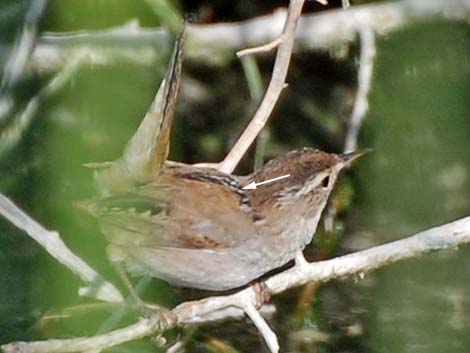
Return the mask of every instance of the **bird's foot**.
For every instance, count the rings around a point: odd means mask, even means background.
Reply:
[[[271,295],[268,290],[264,281],[257,281],[253,283],[252,287],[255,294],[255,307],[259,309],[260,308],[265,304],[270,302],[271,300]]]

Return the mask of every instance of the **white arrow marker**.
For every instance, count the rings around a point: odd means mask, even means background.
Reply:
[[[257,186],[269,183],[282,179],[286,178],[290,176],[290,174],[287,174],[282,176],[267,180],[259,183],[253,182],[242,188],[245,189],[256,189],[257,187]]]

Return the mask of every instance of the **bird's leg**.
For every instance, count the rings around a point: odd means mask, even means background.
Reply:
[[[300,267],[307,266],[308,266],[309,263],[305,258],[302,250],[300,250],[296,253],[295,260],[295,265]]]
[[[137,291],[131,282],[123,266],[124,259],[125,257],[122,250],[118,247],[110,244],[107,248],[108,257],[115,268],[122,281],[126,287],[136,307],[137,307],[144,313],[149,315],[153,315],[157,314],[160,315],[162,320],[167,321],[162,325],[173,326],[175,323],[177,318],[172,311],[158,305],[146,303],[141,299]]]
[[[122,250],[118,247],[111,245],[107,246],[107,253],[109,259],[119,276],[122,281],[126,287],[135,305],[140,308],[145,308],[146,306],[138,294],[136,290],[132,284],[124,268],[123,263],[125,258]]]
[[[255,294],[256,301],[255,306],[257,309],[261,308],[264,304],[269,303],[271,299],[271,295],[267,289],[266,285],[263,280],[262,282],[261,280],[256,280],[252,285],[253,290]]]

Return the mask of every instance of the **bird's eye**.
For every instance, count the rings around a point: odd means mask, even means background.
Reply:
[[[326,188],[327,186],[328,188],[329,182],[329,178],[330,180],[329,176],[326,176],[322,181],[321,183],[322,187]]]

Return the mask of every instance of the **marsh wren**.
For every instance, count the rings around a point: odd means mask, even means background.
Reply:
[[[81,205],[97,218],[111,245],[112,253],[117,254],[130,271],[161,278],[177,285],[219,291],[240,287],[289,262],[311,241],[323,210],[341,169],[362,153],[333,154],[310,148],[297,149],[271,161],[253,174],[242,177],[224,173],[213,169],[167,161],[169,134],[181,69],[182,53],[182,36],[180,36],[166,77],[159,90],[150,110],[120,159],[114,162],[93,166],[98,168],[95,176],[103,192],[101,197]],[[242,188],[253,181],[260,182],[290,173],[288,178],[250,190]]]

